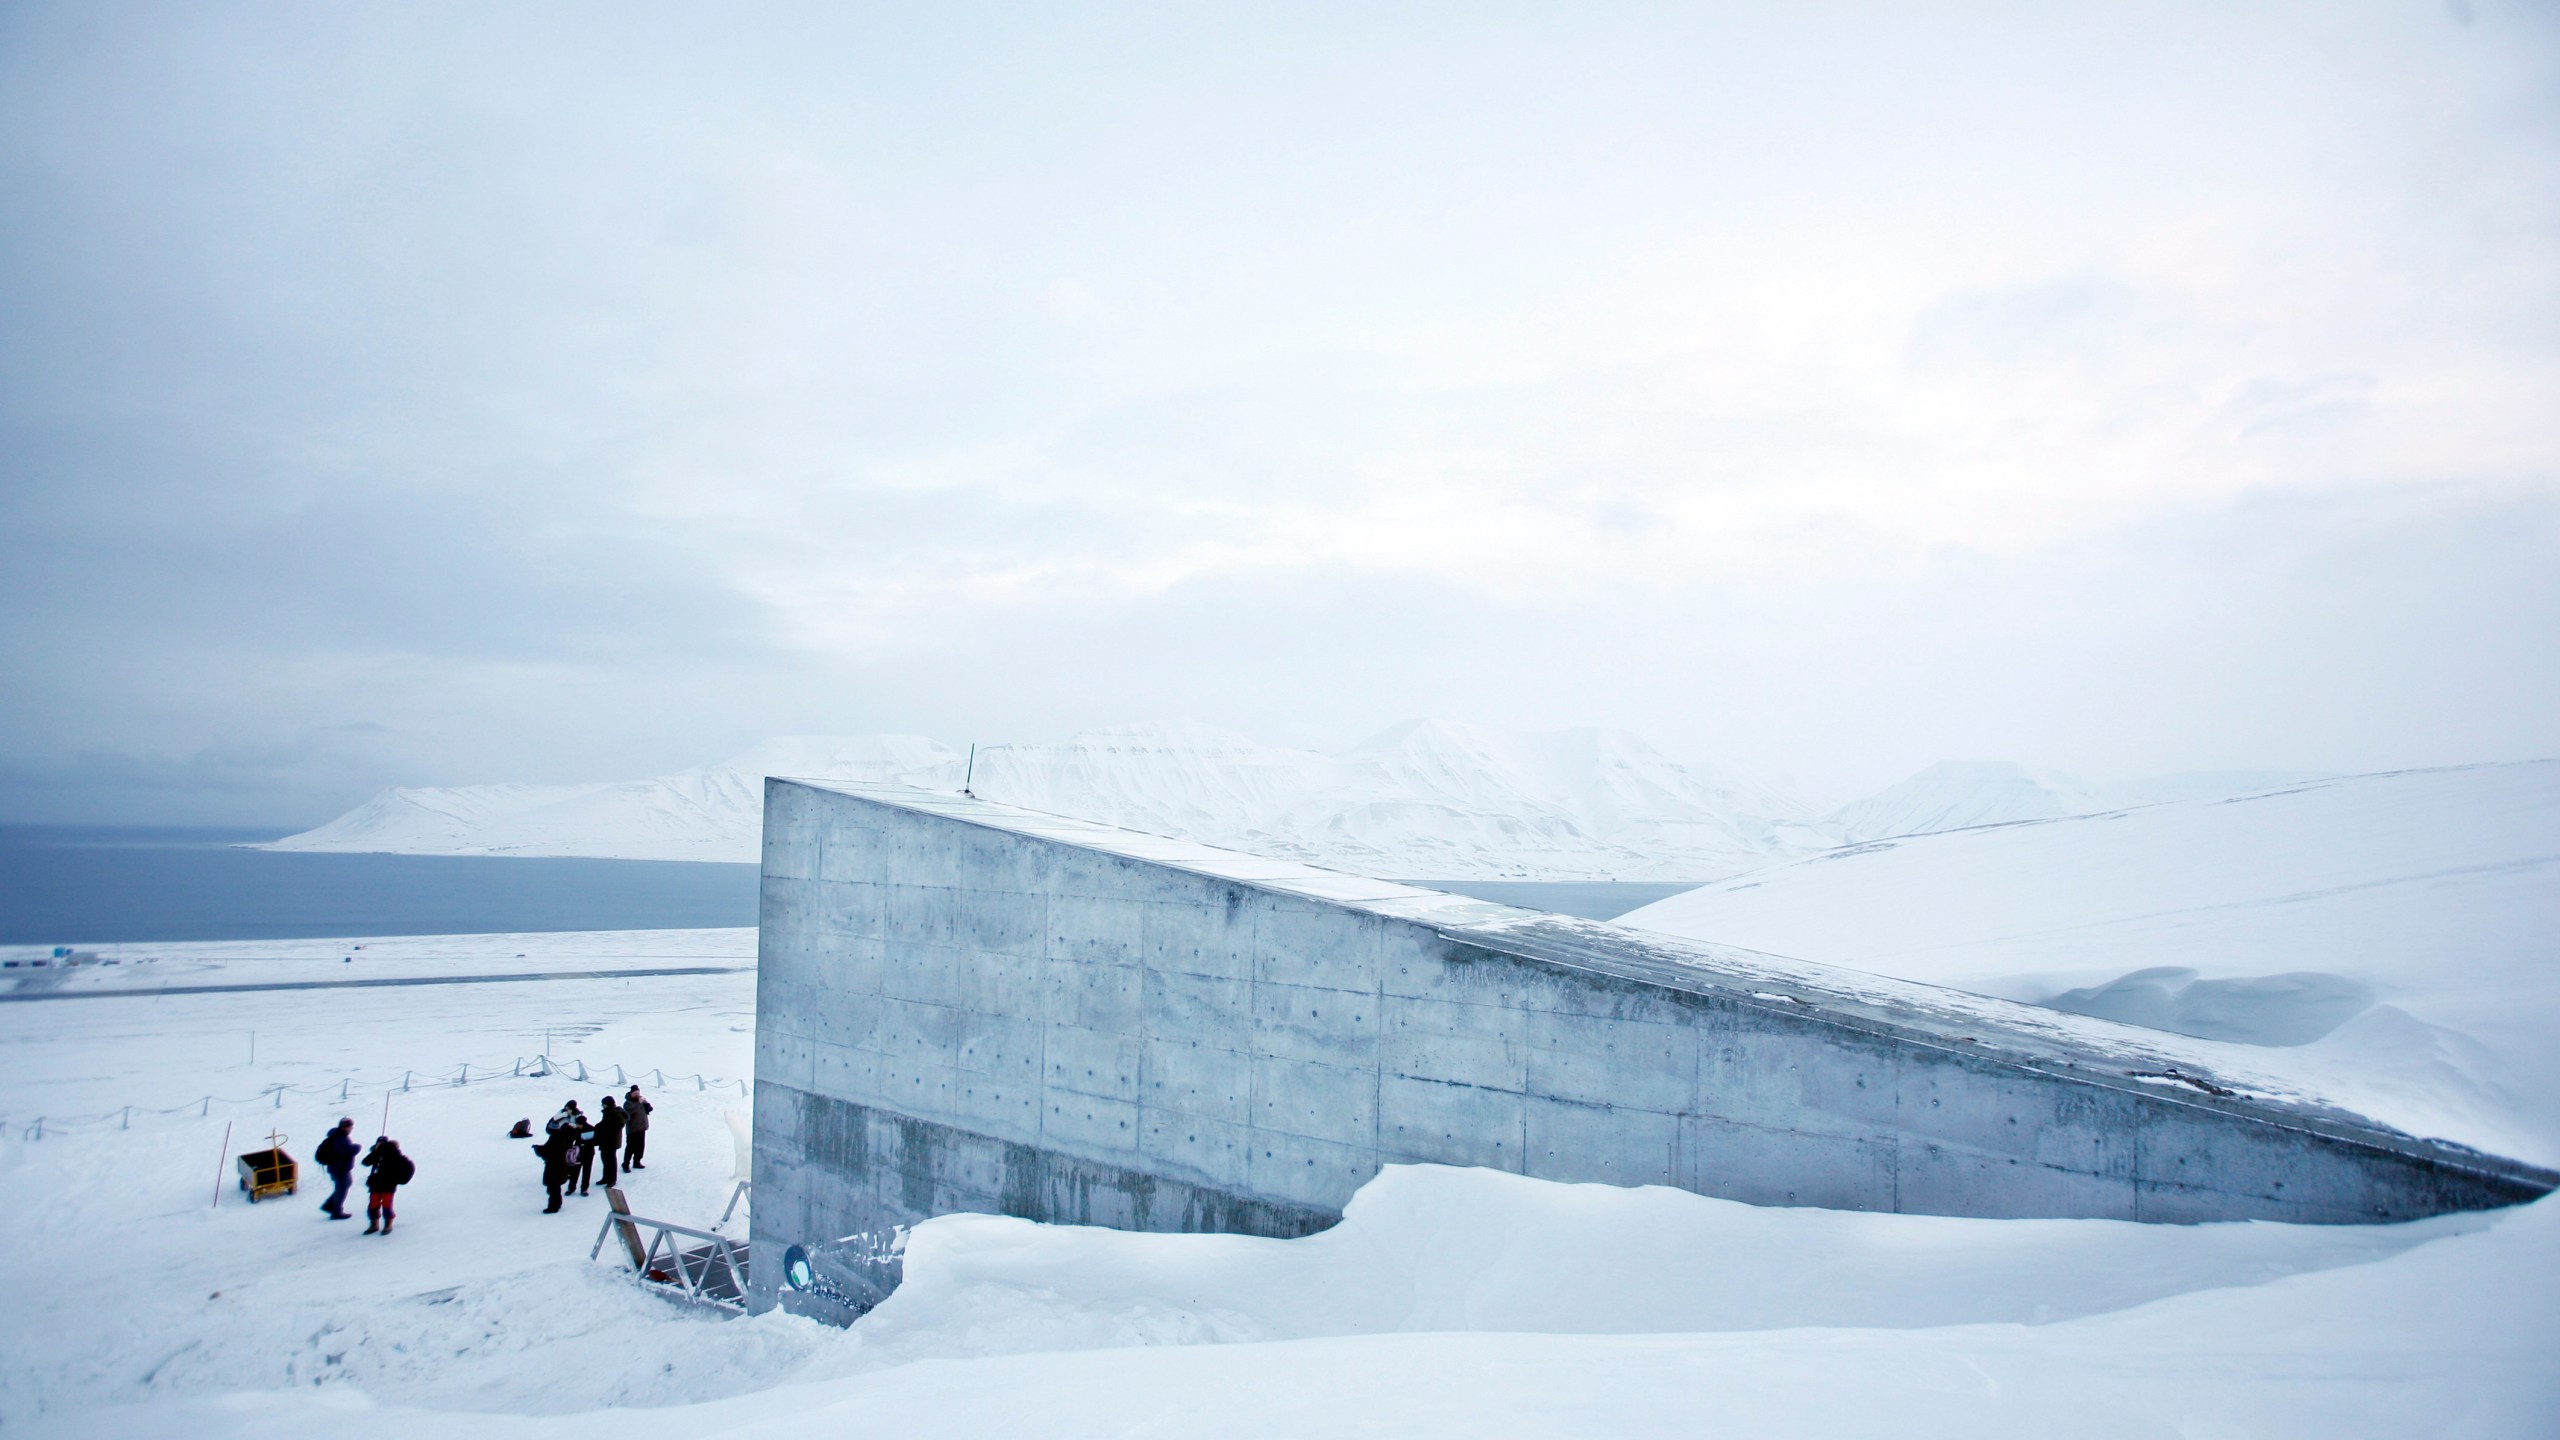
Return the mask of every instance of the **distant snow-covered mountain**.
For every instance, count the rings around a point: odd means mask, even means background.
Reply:
[[[962,760],[936,741],[910,736],[863,737],[787,737],[767,742],[718,764],[653,779],[566,785],[503,784],[387,790],[327,824],[274,842],[269,848],[286,850],[589,857],[738,862],[758,860],[765,775],[804,774],[958,788]]]
[[[980,797],[1158,834],[1391,878],[1710,880],[1849,843],[2259,790],[2295,777],[2247,774],[2186,776],[2111,788],[2003,762],[1946,762],[1825,817],[1784,787],[1670,759],[1633,735],[1601,728],[1515,734],[1415,719],[1335,754],[1287,748],[1194,723],[1087,731],[1060,743],[981,745],[975,753],[911,735],[775,738],[716,764],[652,779],[570,785],[509,784],[388,790],[328,824],[274,843],[278,849],[754,862],[757,857],[766,776],[885,781],[953,792],[967,780]]]
[[[1515,735],[1413,720],[1336,755],[1275,746],[1196,724],[1092,730],[1061,743],[979,746],[970,783],[977,794],[1016,805],[1369,874],[1429,878],[1706,879],[1818,850],[1835,842],[1806,804],[1776,787],[1673,761],[1631,735],[1601,729]],[[949,791],[962,786],[968,753],[920,736],[780,737],[717,764],[654,779],[577,785],[499,785],[389,790],[326,825],[275,843],[277,849],[748,861],[757,859],[763,778],[769,775],[890,781]]]

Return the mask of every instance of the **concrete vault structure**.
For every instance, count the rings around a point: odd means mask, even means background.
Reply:
[[[766,791],[753,1162],[756,1255],[965,1210],[1136,1229],[1299,1235],[1325,1227],[1380,1165],[1407,1160],[1488,1166],[1555,1180],[1667,1185],[1747,1202],[1960,1215],[2369,1222],[2521,1202],[2550,1191],[2555,1175],[2448,1144],[2417,1140],[2256,1078],[2209,1070],[2171,1036],[1983,997],[1529,911],[904,787],[773,779]],[[778,1265],[755,1266],[760,1303],[772,1303]]]

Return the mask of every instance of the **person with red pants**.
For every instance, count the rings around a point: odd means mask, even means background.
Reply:
[[[415,1178],[415,1165],[388,1136],[381,1136],[366,1153],[363,1162],[368,1169],[367,1188],[368,1234],[391,1232],[394,1218],[393,1195],[398,1186]]]

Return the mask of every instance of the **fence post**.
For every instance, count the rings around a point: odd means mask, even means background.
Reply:
[[[698,1092],[707,1092],[707,1082],[703,1076],[698,1072],[696,1077]]]
[[[275,1089],[275,1108],[280,1109],[287,1087],[280,1084]]]
[[[209,1116],[209,1110],[210,1096],[204,1098],[200,1112],[200,1117],[205,1116]]]
[[[589,1079],[587,1071],[582,1059],[574,1059],[573,1063],[577,1069],[577,1081],[582,1084],[587,1083]]]
[[[404,1071],[404,1077],[401,1089],[401,1093],[409,1093],[413,1072]]]
[[[348,1099],[349,1093],[349,1079],[342,1076],[341,1099],[342,1103]]]
[[[653,1088],[664,1088],[665,1082],[662,1071],[653,1068]]]
[[[627,1083],[622,1066],[618,1062],[614,1066],[616,1078],[614,1083],[619,1086]]]
[[[133,1107],[129,1105],[124,1108],[124,1113],[122,1122],[120,1126],[121,1129],[129,1129],[131,1116]]]
[[[512,1073],[514,1077],[521,1078],[523,1071],[523,1062],[522,1057],[518,1056],[515,1061]]]
[[[40,1141],[43,1137],[43,1127],[44,1117],[38,1116],[34,1123],[31,1134],[31,1138]]]
[[[463,1062],[456,1082],[457,1086],[468,1085],[468,1062]]]

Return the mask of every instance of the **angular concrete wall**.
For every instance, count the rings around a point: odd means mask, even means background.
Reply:
[[[960,1210],[1132,1228],[1293,1235],[1324,1227],[1380,1164],[1403,1160],[1485,1165],[1558,1180],[1670,1185],[1748,1201],[1963,1215],[2366,1221],[2509,1203],[2549,1190],[2553,1176],[2451,1147],[2426,1144],[2311,1105],[2255,1099],[2125,1027],[1736,951],[1725,951],[901,788],[772,781],[768,784],[759,995],[753,1232],[758,1254]]]

